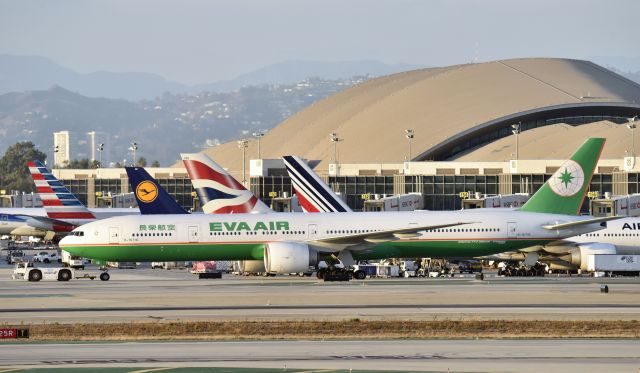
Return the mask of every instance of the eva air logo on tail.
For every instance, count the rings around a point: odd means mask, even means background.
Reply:
[[[574,195],[580,191],[584,183],[585,177],[582,167],[576,162],[572,160],[566,160],[552,176],[549,180],[549,186],[554,193],[563,197],[569,197]]]

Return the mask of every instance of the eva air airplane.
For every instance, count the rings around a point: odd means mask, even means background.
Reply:
[[[257,260],[263,260],[267,271],[273,273],[291,273],[305,271],[322,257],[331,254],[338,255],[347,266],[355,260],[397,257],[475,257],[540,245],[560,239],[603,229],[612,217],[597,218],[577,215],[581,206],[605,140],[597,137],[587,140],[569,160],[565,161],[546,183],[520,210],[500,209],[481,209],[454,211],[372,212],[345,212],[338,214],[311,214],[289,213],[268,214],[170,215],[125,216],[106,219],[81,226],[60,242],[60,247],[74,255],[106,261]]]

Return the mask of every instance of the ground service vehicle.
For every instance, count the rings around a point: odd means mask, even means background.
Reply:
[[[32,260],[35,262],[49,263],[57,261],[59,262],[60,261],[60,257],[57,252],[47,252],[43,251],[33,256]]]
[[[7,255],[7,264],[13,264],[15,263],[24,261],[25,257],[25,255],[22,251],[18,250],[11,250]]]
[[[222,278],[222,271],[217,270],[216,261],[197,261],[192,263],[192,268],[191,273],[198,276],[199,279],[203,279]]]
[[[35,282],[42,280],[47,280],[68,281],[74,278],[74,273],[73,269],[69,268],[56,267],[42,268],[35,267],[32,262],[22,262],[16,264],[12,275],[12,279],[22,279]]]
[[[62,262],[63,266],[72,268],[76,269],[80,269],[84,270],[85,266],[85,262],[84,259],[78,256],[71,255],[71,254],[63,250],[61,253]]]
[[[621,255],[599,254],[588,256],[588,271],[599,273],[604,273],[605,276],[640,276],[640,255]]]

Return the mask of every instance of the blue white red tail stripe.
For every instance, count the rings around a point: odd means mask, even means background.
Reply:
[[[338,197],[311,169],[310,167],[299,158],[294,156],[285,156],[283,159],[293,185],[301,205],[305,212],[347,212],[352,211],[343,200]]]
[[[195,154],[182,154],[182,159],[205,213],[240,213],[263,212],[272,212],[264,203],[259,200],[247,189],[230,175],[221,167],[204,154],[197,153]]]
[[[95,219],[95,217],[57,178],[39,161],[27,162],[32,177],[36,186],[36,189],[39,194],[48,217],[56,219],[76,219],[80,220],[87,219]]]

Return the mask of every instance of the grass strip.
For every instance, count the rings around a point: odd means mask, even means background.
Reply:
[[[90,340],[111,341],[140,340],[266,340],[289,339],[361,339],[365,340],[386,339],[462,339],[471,338],[496,339],[596,338],[617,338],[636,339],[640,338],[640,320],[566,321],[492,320],[465,321],[445,320],[423,321],[380,321],[352,319],[343,321],[212,321],[154,322],[47,324],[19,325],[23,328],[28,327],[31,341],[86,341]],[[0,325],[3,329],[13,325]]]

